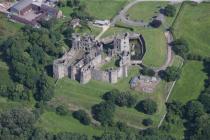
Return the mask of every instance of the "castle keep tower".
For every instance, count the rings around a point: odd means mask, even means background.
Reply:
[[[126,32],[125,34],[115,37],[114,42],[114,46],[115,50],[119,53],[124,52],[122,51],[129,52],[130,51],[129,36],[128,32],[127,34]]]

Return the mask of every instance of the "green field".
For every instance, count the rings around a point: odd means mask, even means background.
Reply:
[[[40,127],[48,131],[49,132],[57,133],[60,132],[76,132],[81,134],[85,134],[89,136],[93,136],[93,135],[97,136],[101,135],[103,129],[92,126],[86,126],[81,124],[78,120],[74,119],[71,115],[63,116],[58,115],[54,112],[45,112],[38,121],[36,125],[38,127]]]
[[[95,18],[98,19],[104,20],[105,19],[110,19],[114,17],[120,9],[124,7],[124,5],[130,0],[82,0],[82,3],[84,3],[86,7],[88,13]]]
[[[81,3],[85,5],[86,7],[86,11],[88,14],[96,19],[104,20],[106,19],[110,19],[114,17],[122,7],[123,9],[124,5],[130,0],[81,0]],[[60,9],[66,17],[69,17],[70,15],[73,11],[73,9],[67,6],[63,7],[60,8]]]
[[[139,100],[147,98],[151,98],[157,101],[158,107],[158,112],[153,115],[146,115],[140,112],[139,112],[132,108],[128,108],[124,107],[123,108],[117,107],[117,109],[115,115],[115,120],[117,120],[125,122],[132,126],[139,127],[143,127],[142,122],[143,119],[150,117],[154,122],[154,126],[155,126],[159,123],[160,119],[165,112],[165,106],[164,102],[166,95],[165,91],[166,83],[162,82],[158,85],[156,92],[152,94],[142,93],[137,92],[131,89],[130,88],[128,83],[133,76],[139,73],[139,68],[135,67],[136,68],[132,68],[129,72],[129,76],[126,78],[122,79],[116,84],[112,85],[112,84],[96,81],[92,81],[85,85],[82,85],[75,81],[70,80],[67,78],[58,81],[56,85],[56,89],[55,98],[54,97],[50,103],[50,104],[57,105],[63,104],[65,105],[70,109],[85,109],[86,111],[90,111],[91,107],[96,104],[101,102],[103,94],[113,89],[118,89],[122,91],[130,91],[132,95],[136,97]],[[57,123],[59,123],[58,120]],[[56,121],[55,124],[56,126]],[[53,128],[48,128],[51,129]]]
[[[178,80],[173,90],[171,95],[170,100],[175,100],[185,103],[190,100],[195,99],[200,95],[200,93],[204,88],[204,81],[207,77],[205,73],[203,71],[203,65],[201,62],[195,61],[188,61],[184,66],[182,70],[181,78]]]
[[[188,3],[185,3],[173,27],[174,29],[174,33],[176,38],[183,38],[187,40],[189,44],[190,52],[196,54],[198,54],[202,56],[209,56],[210,52],[210,29],[210,3],[203,3],[196,5],[192,5]]]
[[[143,20],[144,22],[148,22],[152,21],[152,17],[156,16],[160,13],[159,12],[160,9],[165,7],[168,3],[169,2],[151,1],[149,2],[141,2],[137,4],[136,4],[128,10],[126,14],[127,14],[127,15],[131,20],[138,21]]]

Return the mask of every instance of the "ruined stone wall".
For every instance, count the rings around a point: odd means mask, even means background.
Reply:
[[[101,65],[102,61],[102,55],[101,54],[97,56],[91,61],[91,62],[93,66],[97,67],[97,66]]]
[[[97,69],[93,69],[91,73],[92,77],[93,80],[104,81],[105,82],[109,82],[109,72],[108,71],[104,71]]]
[[[85,84],[89,82],[90,81],[92,76],[91,75],[91,69],[87,69],[83,71],[81,71],[80,76],[80,82],[81,84]]]
[[[114,70],[110,70],[109,73],[109,82],[113,84],[117,83],[118,81],[118,69]]]
[[[97,69],[93,69],[91,72],[91,76],[93,80],[95,80],[111,83],[117,83],[119,78],[127,77],[128,75],[128,66],[124,66],[120,67],[114,70],[105,71]]]
[[[65,68],[67,67],[62,64],[54,64],[53,67],[53,75],[55,79],[60,79],[68,75],[68,68]]]

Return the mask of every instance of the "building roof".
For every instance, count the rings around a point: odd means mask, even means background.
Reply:
[[[32,4],[33,0],[22,0],[18,2],[14,5],[11,7],[19,11],[23,9],[31,4]]]

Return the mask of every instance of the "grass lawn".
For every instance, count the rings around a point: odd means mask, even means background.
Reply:
[[[119,10],[120,12],[120,9],[124,7],[124,5],[129,1],[127,0],[81,0],[85,5],[88,13],[95,18],[98,19],[104,20],[105,19],[110,19],[114,17],[118,12]]]
[[[104,64],[101,68],[102,70],[106,70],[112,68],[114,69],[117,68],[117,64],[116,63],[117,59],[115,58],[111,59],[108,63]]]
[[[150,2],[141,2],[137,4],[136,4],[128,10],[126,14],[127,14],[130,19],[135,21],[136,20],[138,21],[143,20],[144,22],[148,22],[152,21],[152,17],[156,16],[160,13],[159,12],[160,9],[165,7],[169,2],[152,1],[148,1]]]
[[[9,36],[15,34],[23,25],[18,23],[14,23],[8,20],[5,16],[5,15],[0,14],[0,40],[3,39],[4,39]]]
[[[146,65],[154,67],[159,67],[165,63],[167,55],[167,46],[166,39],[164,34],[161,30],[157,29],[144,29],[146,30],[142,30],[141,32],[145,40],[146,44],[146,52],[144,57],[143,58],[143,63]]]
[[[157,88],[156,92],[152,94],[140,93],[130,89],[129,84],[128,84],[131,78],[139,73],[139,68],[135,67],[136,68],[132,68],[129,72],[129,76],[126,78],[122,79],[116,84],[112,85],[112,84],[96,81],[92,81],[85,85],[82,85],[75,81],[70,80],[67,78],[58,81],[56,85],[56,90],[55,97],[51,102],[51,103],[56,104],[64,104],[70,107],[74,107],[84,109],[88,111],[90,111],[92,106],[101,102],[102,100],[101,98],[104,93],[113,89],[118,89],[122,91],[130,91],[132,95],[136,97],[139,100],[147,98],[152,98],[156,101],[158,105],[158,109],[157,113],[151,116],[152,115],[146,115],[135,110],[135,109],[123,107],[123,108],[118,107],[115,114],[115,120],[119,120],[138,127],[143,127],[142,123],[142,119],[150,117],[154,122],[154,127],[155,125],[156,127],[159,122],[161,117],[165,112],[165,107],[164,103],[165,97],[165,83],[160,83]]]
[[[84,34],[90,34],[96,36],[102,31],[102,28],[94,26],[90,24],[89,27],[90,28],[84,27],[78,27],[76,30],[77,33]]]
[[[99,128],[97,128],[93,126],[86,126],[81,124],[78,120],[74,119],[71,115],[66,116],[62,116],[55,114],[57,113],[51,112],[45,112],[40,118],[35,126],[40,127],[48,131],[49,132],[55,133],[62,132],[70,132],[84,134],[88,135],[90,137],[96,135],[94,136],[98,136],[101,135],[103,131]]]
[[[172,66],[179,67],[181,66],[184,60],[183,59],[183,58],[177,55],[175,55],[173,59],[173,61]]]
[[[190,52],[196,54],[198,54],[204,56],[209,56],[210,52],[210,26],[210,3],[203,3],[196,5],[192,5],[186,2],[176,21],[173,27],[174,29],[174,33],[176,38],[183,38],[187,40],[189,44]]]
[[[70,17],[70,16],[73,11],[73,9],[67,6],[63,7],[60,8],[60,9],[62,12],[64,16],[69,17]]]
[[[164,64],[166,60],[167,54],[167,48],[166,39],[164,33],[161,29],[145,28],[137,27],[133,27],[135,33],[136,32],[142,34],[145,40],[146,44],[146,52],[143,58],[143,63],[148,66],[153,67],[158,67]],[[102,38],[105,37],[116,34],[128,32],[132,32],[129,29],[116,27],[111,27],[108,31],[103,34]],[[121,22],[120,24],[122,24]]]
[[[173,90],[171,95],[170,100],[177,100],[183,103],[185,103],[190,100],[195,99],[199,96],[204,87],[204,80],[208,78],[207,77],[206,74],[202,71],[203,69],[203,65],[201,62],[195,61],[188,61],[183,67],[181,77],[177,82]]]

